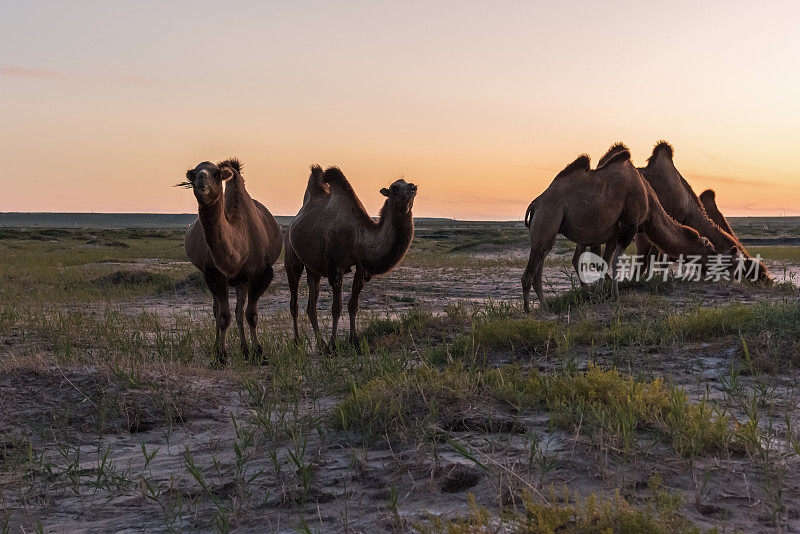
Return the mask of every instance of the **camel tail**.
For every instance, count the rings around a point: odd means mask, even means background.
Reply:
[[[527,208],[525,216],[524,221],[525,226],[529,228],[533,217],[536,206],[535,207],[536,200],[534,199]]]

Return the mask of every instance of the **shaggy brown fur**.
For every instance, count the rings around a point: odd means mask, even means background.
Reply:
[[[663,153],[667,158],[672,159],[674,156],[674,150],[670,143],[662,139],[657,142],[652,151],[650,156],[647,161],[648,165],[655,162],[658,156]]]
[[[614,156],[625,151],[630,152],[629,148],[625,144],[621,142],[617,142],[610,147],[607,151],[599,160],[597,166],[598,169],[604,167],[609,160]]]
[[[191,262],[200,270],[213,297],[213,310],[216,324],[215,351],[220,362],[224,364],[227,358],[225,339],[231,317],[229,306],[229,285],[236,289],[236,318],[240,334],[241,347],[244,354],[248,354],[244,323],[246,317],[255,354],[260,356],[262,349],[257,338],[257,302],[269,285],[273,277],[272,266],[279,256],[282,246],[282,235],[279,225],[266,207],[251,198],[245,188],[239,160],[230,159],[216,164],[204,162],[186,173],[187,180],[177,185],[192,188],[198,203],[198,219],[189,228],[185,237],[185,250]]]
[[[569,164],[560,172],[558,174],[556,178],[570,174],[574,171],[579,170],[587,171],[591,168],[591,163],[590,156],[584,153],[577,157],[573,162]]]
[[[674,151],[671,145],[665,141],[660,141],[654,148],[646,166],[638,170],[653,188],[666,212],[677,221],[696,230],[711,241],[717,254],[734,255],[733,263],[738,257],[743,256],[747,269],[754,269],[760,280],[768,280],[769,276],[764,265],[751,258],[739,241],[729,230],[724,229],[708,216],[706,210],[688,182],[684,179],[675,166],[673,160]],[[656,255],[657,251],[647,236],[637,235],[637,252],[645,256],[645,265],[649,264],[650,258]]]
[[[692,229],[677,223],[665,212],[652,188],[642,177],[630,161],[630,151],[621,148],[602,168],[592,170],[572,164],[570,172],[562,171],[544,192],[531,203],[526,214],[526,225],[530,226],[531,248],[529,261],[522,278],[525,311],[529,311],[529,296],[532,283],[542,306],[544,302],[542,287],[542,274],[544,259],[553,246],[557,234],[561,234],[580,245],[597,246],[606,243],[606,255],[611,259],[613,292],[618,295],[615,259],[630,243],[637,231],[645,232],[659,247],[671,253],[697,254],[705,257],[714,251],[711,243]]]
[[[380,193],[387,197],[377,222],[370,217],[342,172],[337,167],[329,167],[323,174],[320,167],[312,166],[303,206],[286,233],[285,262],[291,295],[290,306],[293,322],[295,340],[299,341],[298,316],[298,293],[299,281],[304,269],[307,274],[309,293],[307,312],[316,336],[320,338],[316,307],[320,280],[323,276],[328,279],[333,295],[332,313],[333,321],[329,349],[334,348],[342,304],[342,276],[355,267],[352,292],[348,305],[350,321],[350,342],[357,343],[356,324],[359,296],[364,284],[373,276],[387,272],[401,261],[409,247],[413,237],[412,209],[417,186],[402,179],[396,181],[387,189],[382,189]]]

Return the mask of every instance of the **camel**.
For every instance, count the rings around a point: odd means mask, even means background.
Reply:
[[[716,194],[713,189],[707,189],[700,194],[699,198],[709,218],[714,222],[722,229],[735,239],[740,249],[746,255],[748,255],[737,235],[730,226],[727,220],[718,208],[715,200]]]
[[[198,203],[198,217],[189,228],[185,236],[185,251],[191,262],[200,270],[213,297],[213,311],[216,325],[215,340],[215,355],[223,366],[228,358],[224,340],[231,318],[229,306],[229,286],[234,287],[236,292],[235,315],[240,335],[242,354],[249,354],[244,324],[246,318],[255,355],[261,357],[263,352],[256,331],[258,317],[257,303],[273,279],[273,265],[282,250],[282,235],[280,226],[266,207],[250,197],[245,188],[240,162],[234,158],[216,164],[206,161],[187,171],[185,181],[176,185],[192,189]]]
[[[741,258],[747,271],[754,270],[759,280],[766,281],[769,277],[765,266],[759,261],[750,257],[727,225],[728,231],[710,218],[702,203],[689,184],[678,171],[673,162],[674,150],[668,142],[662,140],[655,145],[646,166],[639,169],[641,173],[654,189],[665,210],[679,223],[689,226],[711,241],[715,248],[717,254],[733,256],[732,263],[737,263]],[[651,242],[644,235],[638,235],[637,240],[637,250],[647,258],[656,254]],[[646,259],[645,266],[650,263]]]
[[[702,204],[709,218],[732,237],[736,241],[738,249],[745,258],[752,258],[726,219],[717,206],[715,200],[716,194],[713,189],[706,189],[699,197]],[[763,264],[753,258],[752,262],[746,265],[753,266],[757,265],[756,275],[758,281],[770,283],[774,281],[772,280]]]
[[[332,328],[330,342],[324,349],[329,352],[334,348],[342,305],[342,287],[343,275],[355,267],[352,290],[348,305],[350,324],[349,342],[357,346],[356,321],[360,294],[366,282],[374,276],[388,272],[402,260],[412,241],[414,228],[411,210],[418,186],[400,179],[379,191],[386,199],[377,222],[370,217],[339,167],[330,167],[323,172],[321,166],[313,165],[311,171],[302,207],[287,231],[285,242],[285,264],[291,296],[290,307],[293,323],[295,341],[299,343],[298,318],[298,290],[299,280],[305,268],[309,289],[307,312],[317,340],[321,337],[316,313],[320,279],[326,276],[332,291]]]
[[[646,166],[637,169],[655,191],[665,211],[678,222],[694,229],[702,236],[708,238],[714,246],[717,254],[733,256],[732,264],[739,261],[740,255],[747,270],[752,269],[756,272],[759,280],[769,280],[765,266],[750,257],[738,239],[727,224],[719,224],[711,217],[689,184],[682,176],[675,166],[673,160],[674,150],[670,144],[662,140],[656,144]],[[644,271],[658,252],[646,235],[638,232],[636,239],[638,253],[644,257]],[[611,147],[597,165],[602,166],[605,159],[611,157],[618,151],[627,149],[623,143],[617,143]],[[576,249],[573,259],[573,265],[577,265],[577,259],[586,249],[579,245]]]
[[[738,237],[730,226],[727,220],[718,208],[716,204],[716,192],[712,189],[707,189],[700,194],[699,198],[709,218],[717,224],[721,228],[733,237],[738,241]]]
[[[525,217],[525,225],[530,228],[531,248],[529,260],[522,278],[524,305],[526,313],[530,312],[529,296],[532,283],[541,305],[545,306],[542,288],[542,274],[544,259],[553,246],[557,234],[561,234],[580,245],[591,247],[606,243],[606,252],[612,271],[612,288],[614,296],[618,296],[616,257],[628,247],[637,231],[643,232],[661,249],[670,254],[698,254],[705,263],[707,255],[715,253],[712,244],[694,230],[675,221],[664,211],[653,189],[631,163],[629,150],[621,144],[612,147],[613,153],[605,155],[596,169],[591,170],[589,155],[581,155],[557,175],[547,189],[529,205]]]

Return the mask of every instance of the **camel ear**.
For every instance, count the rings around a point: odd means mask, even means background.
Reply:
[[[736,258],[741,257],[743,256],[741,252],[738,247],[734,246],[730,249],[729,253],[732,257]]]
[[[382,188],[380,191],[381,194],[387,197],[389,197],[390,192],[389,189],[385,188]]]
[[[230,167],[226,166],[225,166],[220,169],[221,179],[224,181],[228,180],[233,177],[233,171]]]

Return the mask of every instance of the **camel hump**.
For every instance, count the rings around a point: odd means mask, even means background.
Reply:
[[[360,204],[354,191],[351,185],[341,170],[335,166],[331,166],[325,170],[321,178],[321,182],[329,187],[331,192],[336,190],[355,199]]]
[[[229,167],[234,170],[238,173],[241,174],[243,166],[238,158],[229,158],[217,164],[219,168],[225,167]]]
[[[323,168],[319,165],[315,164],[310,166],[309,185],[309,190],[312,190],[317,193],[321,193],[328,194],[329,190],[328,189],[323,181]]]
[[[327,195],[330,193],[328,186],[323,181],[323,171],[321,166],[316,164],[310,165],[310,174],[303,204],[305,204],[312,199]]]
[[[556,178],[570,174],[576,171],[586,171],[590,170],[591,164],[590,156],[587,154],[582,154],[568,165],[560,172],[558,174]]]
[[[611,146],[598,162],[597,169],[603,168],[612,161],[622,161],[631,157],[629,148],[623,142],[617,142]],[[617,160],[619,156],[625,158],[621,160]],[[627,157],[623,156],[627,152]]]
[[[324,183],[326,183],[332,186],[337,185],[342,185],[346,184],[349,185],[348,181],[341,170],[335,166],[331,166],[326,169],[322,175],[321,180]]]
[[[626,161],[630,161],[631,157],[630,151],[627,147],[623,149],[619,149],[613,153],[609,155],[607,153],[607,157],[598,165],[596,170],[598,170],[609,167],[612,165],[622,163]]]
[[[647,161],[648,165],[657,161],[659,155],[663,154],[671,160],[674,156],[674,150],[671,144],[664,140],[660,140],[654,147],[650,156]]]

